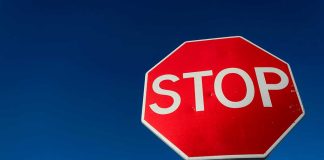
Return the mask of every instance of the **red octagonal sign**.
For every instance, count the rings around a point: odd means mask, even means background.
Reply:
[[[147,127],[174,150],[185,159],[221,159],[244,158],[265,158],[269,153],[303,116],[304,111],[292,73],[287,63],[242,37],[227,37],[223,38],[210,39],[185,42],[155,66],[146,73],[142,114],[142,122]]]

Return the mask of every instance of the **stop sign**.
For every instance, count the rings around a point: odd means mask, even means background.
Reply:
[[[304,111],[292,73],[287,63],[242,37],[227,37],[185,42],[176,49],[146,73],[142,113],[142,123],[185,159],[221,159],[244,158],[265,158],[271,151],[304,115]]]

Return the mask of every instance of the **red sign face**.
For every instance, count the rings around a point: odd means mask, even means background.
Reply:
[[[244,158],[265,158],[269,153],[303,116],[304,111],[292,73],[288,64],[282,60],[259,47],[242,37],[228,37],[185,42],[155,66],[146,73],[143,103],[142,118],[142,123],[185,159],[221,159]]]

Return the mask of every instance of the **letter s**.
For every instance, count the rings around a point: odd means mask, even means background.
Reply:
[[[169,114],[175,111],[179,106],[181,102],[181,98],[179,94],[177,92],[169,90],[163,89],[160,87],[160,83],[165,80],[170,80],[173,82],[175,82],[179,80],[180,79],[176,76],[171,74],[168,74],[160,76],[153,81],[152,87],[154,92],[161,95],[165,95],[169,96],[173,99],[173,103],[170,107],[164,108],[162,108],[155,103],[148,106],[150,106],[150,107],[155,113],[165,115],[165,114]]]

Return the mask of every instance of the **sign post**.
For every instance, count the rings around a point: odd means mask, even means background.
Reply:
[[[142,123],[181,156],[185,159],[203,159],[232,159],[243,158],[264,159],[297,123],[304,116],[304,111],[294,79],[289,64],[242,37],[229,37],[185,42],[157,64],[146,73],[142,113]]]

